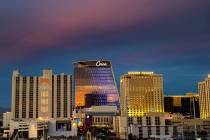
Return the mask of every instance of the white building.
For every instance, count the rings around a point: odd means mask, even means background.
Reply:
[[[17,119],[15,120],[22,119],[33,119],[41,117],[46,119],[55,118],[55,119],[60,118],[70,118],[72,113],[72,76],[63,74],[63,73],[59,75],[53,75],[52,70],[43,70],[43,75],[41,76],[22,76],[17,69],[13,72],[12,83],[12,119]]]
[[[148,113],[144,116],[138,117],[129,117],[128,120],[128,131],[127,135],[130,137],[134,137],[142,139],[155,138],[168,140],[173,138],[174,137],[181,138],[182,129],[181,127],[177,125],[173,125],[172,121],[172,117],[169,113],[151,112],[152,113]]]
[[[13,72],[12,81],[12,118],[11,116],[12,121],[10,129],[11,136],[15,137],[17,132],[18,136],[23,137],[29,137],[38,135],[42,135],[40,131],[44,131],[49,136],[62,136],[60,135],[66,136],[73,135],[69,132],[73,131],[71,129],[72,121],[71,123],[72,105],[72,75],[66,75],[62,73],[58,75],[52,73],[52,70],[46,69],[48,70],[43,70],[43,76],[22,76],[17,69]],[[35,132],[37,133],[30,133]]]
[[[67,137],[72,136],[77,136],[77,127],[73,126],[71,121],[68,119],[52,119],[48,120],[36,119],[32,120],[33,119],[29,120],[19,121],[14,121],[12,120],[10,128],[10,137],[14,139],[19,137],[20,138],[36,138],[44,136],[53,137],[63,136]]]
[[[9,128],[10,124],[11,116],[11,112],[6,112],[4,113],[3,114],[3,128]]]

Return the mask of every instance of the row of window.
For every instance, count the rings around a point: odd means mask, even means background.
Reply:
[[[19,109],[19,91],[20,79],[18,76],[16,79],[16,90],[15,99],[16,97],[15,102],[15,117],[18,118],[19,118],[19,112],[20,114]],[[32,78],[30,80],[31,85],[30,83],[29,94],[29,101],[30,99],[29,106],[29,118],[33,118],[33,91],[34,85],[33,87],[34,82]],[[23,77],[23,82],[26,84],[23,84],[23,90],[22,101],[23,99],[22,106],[22,118],[26,118],[26,85],[27,87],[26,81],[26,77]],[[38,86],[39,82],[37,77],[36,84],[37,84],[36,93],[36,117],[38,117],[38,100],[39,94],[38,96],[39,90]],[[67,117],[67,106],[66,108],[67,104],[67,98],[66,100],[65,102],[64,100],[64,108],[65,108],[64,111],[64,117]],[[65,83],[67,83],[67,80],[64,76]],[[67,88],[65,88],[64,92],[67,92]],[[66,96],[63,97],[66,98],[68,97]],[[54,81],[54,77],[53,80]],[[54,82],[52,83],[54,84]],[[53,92],[54,94],[54,91]]]
[[[160,121],[160,117],[156,116],[155,119],[155,125],[161,125]],[[147,116],[146,119],[146,125],[151,125],[151,117]],[[142,117],[137,117],[137,123],[141,125],[142,125],[142,121],[143,121]],[[132,124],[133,124],[133,117],[128,117],[128,121],[129,125]],[[165,121],[165,125],[171,125],[171,123],[172,125],[171,120],[166,119]]]

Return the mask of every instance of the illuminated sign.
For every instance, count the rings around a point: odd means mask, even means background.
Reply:
[[[107,63],[105,62],[101,62],[100,60],[96,62],[96,66],[98,67],[103,66],[107,66]]]
[[[128,72],[128,74],[138,74],[147,75],[151,75],[155,73],[153,72]]]
[[[29,138],[37,138],[37,125],[34,121],[34,123],[31,123],[29,127]]]
[[[49,78],[44,77],[40,77],[39,79],[39,83],[40,87],[39,85],[40,97],[41,97],[39,103],[40,101],[40,107],[41,115],[39,115],[44,117],[45,115],[43,114],[47,114],[49,110],[49,95],[51,87],[51,82]]]

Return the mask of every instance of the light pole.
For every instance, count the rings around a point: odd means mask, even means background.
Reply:
[[[43,120],[44,121],[43,128],[43,140],[45,139],[45,121]]]
[[[127,104],[128,100],[128,97],[126,95],[126,140],[128,140],[128,124],[129,126],[128,121],[128,102]]]
[[[45,139],[45,130],[46,122],[44,118],[40,117],[37,119],[41,120],[39,121],[43,123],[43,138],[42,136],[43,140]]]
[[[194,118],[193,116],[195,122],[194,123],[194,127],[195,135],[195,139],[197,139],[197,129],[196,120],[195,107],[195,98],[196,97],[192,96],[193,100],[193,114]]]

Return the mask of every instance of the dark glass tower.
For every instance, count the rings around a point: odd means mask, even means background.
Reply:
[[[195,117],[198,118],[200,117],[199,104],[199,96],[197,94],[193,95],[194,94],[187,94],[189,95],[177,96],[165,96],[164,99],[164,106],[165,112],[178,113],[179,113],[185,116],[185,117],[192,118],[194,117],[193,110],[193,100],[194,98],[195,108]]]
[[[90,98],[92,97],[96,99],[97,99],[97,105],[114,105],[118,105],[119,101],[118,91],[117,88],[112,68],[110,61],[104,61],[100,60],[102,61],[82,61],[74,63],[74,69],[75,81],[74,79],[75,85],[75,107],[85,107],[85,99],[86,101],[88,100],[84,98],[86,97]],[[91,102],[88,102],[88,106],[90,106]],[[99,100],[101,96],[102,100]],[[91,105],[95,105],[95,103],[94,103]],[[100,102],[104,102],[102,103],[100,104]],[[95,95],[97,94],[98,96]]]

